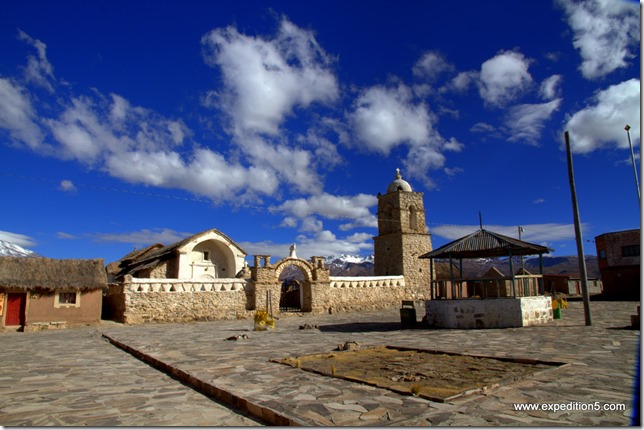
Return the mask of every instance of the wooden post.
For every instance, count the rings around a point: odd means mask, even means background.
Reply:
[[[564,134],[567,154],[568,173],[571,192],[571,197],[573,209],[575,232],[579,263],[579,267],[581,278],[582,295],[584,305],[585,325],[589,326],[592,325],[592,321],[589,302],[589,297],[587,275],[584,252],[583,249],[583,243],[578,206],[575,185],[573,163],[568,132],[566,130]]]
[[[517,297],[516,293],[515,276],[513,268],[513,264],[512,261],[513,257],[511,249],[509,251],[509,267],[511,278],[511,283],[513,295],[513,298],[516,299]]]

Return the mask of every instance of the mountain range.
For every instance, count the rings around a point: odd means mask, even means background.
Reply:
[[[373,276],[374,256],[362,257],[347,255],[325,257],[325,262],[329,268],[331,276]],[[482,277],[491,267],[495,267],[504,274],[510,274],[509,258],[482,258],[478,259],[463,259],[463,277]],[[542,261],[544,274],[563,274],[578,275],[580,271],[577,256],[565,256],[561,257],[544,257]],[[589,278],[600,278],[597,256],[585,256],[587,276]],[[449,260],[437,260],[435,264],[436,276],[440,279],[446,279],[450,277]],[[534,274],[540,273],[538,257],[525,257],[523,264],[525,270]],[[515,273],[521,266],[520,260],[516,257],[513,261],[513,269]],[[454,274],[458,276],[458,264],[455,260]]]
[[[325,262],[329,269],[331,276],[374,276],[374,255],[365,257],[343,254],[338,256],[326,256]],[[504,258],[463,259],[463,277],[479,277],[484,275],[491,267],[495,267],[505,274],[509,274],[509,260]],[[578,256],[566,256],[562,257],[543,257],[543,274],[579,274]],[[0,256],[27,257],[42,257],[31,250],[10,242],[0,240]],[[596,256],[585,256],[588,278],[600,278],[600,273]],[[449,261],[440,260],[435,262],[436,275],[438,279],[446,279],[450,278]],[[534,274],[539,273],[539,259],[534,257],[525,257],[524,262],[525,270]],[[292,266],[285,269],[282,273],[282,278],[301,279],[302,275],[298,268]],[[521,267],[519,259],[515,258],[513,262],[513,268],[515,272]],[[454,262],[454,274],[458,277],[458,262]]]

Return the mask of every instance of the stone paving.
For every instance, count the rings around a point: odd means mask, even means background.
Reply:
[[[277,320],[275,329],[262,332],[252,331],[252,322],[248,320],[130,326],[114,324],[52,332],[2,334],[3,348],[1,355],[5,370],[0,378],[0,425],[52,425],[241,426],[262,424],[352,426],[580,426],[619,426],[632,424],[633,397],[639,351],[640,331],[627,328],[639,302],[591,302],[593,325],[585,327],[582,302],[571,302],[563,317],[546,325],[516,329],[462,330],[402,329],[398,309],[345,314],[293,316]],[[269,361],[276,358],[328,352],[349,340],[364,346],[386,345],[490,356],[524,358],[571,363],[567,366],[442,404],[353,382],[318,375]],[[571,407],[578,410],[516,411],[516,403],[535,403]],[[626,410],[612,411],[579,410],[595,403],[600,406],[624,405]],[[141,362],[139,358],[175,377],[175,379]],[[320,329],[300,329],[305,323]],[[217,398],[231,409],[210,399]]]

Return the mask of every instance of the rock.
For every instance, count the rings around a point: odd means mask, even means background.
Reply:
[[[360,346],[358,342],[352,341],[348,341],[343,344],[339,344],[337,348],[335,349],[338,351],[348,351],[359,350]]]
[[[311,329],[319,329],[319,326],[314,324],[309,324],[307,323],[299,327],[300,330]]]
[[[244,340],[249,339],[248,335],[244,334],[241,334],[243,335],[232,336],[225,339],[227,341],[231,341]]]

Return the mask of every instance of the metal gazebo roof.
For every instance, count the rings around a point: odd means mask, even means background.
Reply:
[[[549,248],[539,245],[523,241],[489,231],[482,228],[473,233],[462,238],[458,239],[430,252],[420,256],[419,258],[476,258],[531,255],[549,253]]]

